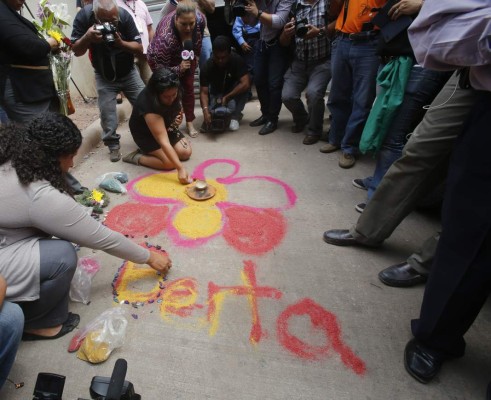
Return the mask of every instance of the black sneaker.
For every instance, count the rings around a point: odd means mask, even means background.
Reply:
[[[355,210],[360,213],[363,213],[365,206],[366,208],[366,203],[360,203],[355,206]]]
[[[121,155],[120,148],[113,148],[115,149],[110,149],[109,156],[111,162],[116,162],[120,160],[121,159]]]
[[[364,190],[368,190],[368,187],[365,186],[364,181],[363,179],[357,178],[352,181],[353,186],[355,186],[357,188]]]

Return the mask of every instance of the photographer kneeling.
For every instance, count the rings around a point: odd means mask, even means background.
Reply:
[[[212,52],[212,57],[208,60],[200,74],[200,102],[203,110],[204,122],[202,130],[216,132],[222,132],[228,129],[236,132],[239,128],[239,121],[247,99],[247,95],[250,87],[250,80],[247,67],[244,61],[239,55],[232,51],[230,40],[224,36],[219,36],[213,41]]]
[[[103,129],[102,138],[103,142],[109,149],[111,162],[120,161],[120,135],[116,133],[118,123],[116,95],[122,91],[133,106],[144,84],[134,63],[134,57],[143,57],[143,49],[139,32],[131,15],[125,10],[117,6],[116,0],[94,0],[93,4],[86,5],[75,17],[72,34],[73,50],[76,56],[82,56],[90,48],[92,65],[95,71],[96,83],[101,123]]]

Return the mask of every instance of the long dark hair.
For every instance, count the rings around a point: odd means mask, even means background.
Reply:
[[[62,156],[75,154],[82,142],[82,136],[79,129],[68,117],[55,113],[45,113],[33,119],[25,126],[7,125],[0,128],[0,165],[10,160],[16,172],[21,184],[26,185],[39,180],[48,180],[52,186],[63,192],[70,192],[65,179],[65,175],[61,169],[59,157]]]
[[[170,107],[174,113],[176,108],[178,113],[181,108],[181,94],[179,77],[173,72],[165,68],[158,68],[152,75],[147,85],[147,89],[156,105],[161,107],[162,106],[159,101],[159,95],[165,91],[172,88],[178,88],[178,95],[176,99]]]

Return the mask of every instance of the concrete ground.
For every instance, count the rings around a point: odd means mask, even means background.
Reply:
[[[147,205],[144,198],[135,196],[138,184],[126,195],[110,194],[109,217],[120,216],[120,226],[139,243],[146,241],[164,247],[171,255],[174,265],[162,290],[158,290],[157,276],[130,282],[126,276],[127,289],[118,286],[118,301],[160,291],[161,296],[143,305],[122,305],[127,312],[128,326],[125,343],[102,364],[92,365],[67,352],[72,333],[56,341],[22,342],[10,379],[24,382],[25,386],[17,390],[8,382],[0,393],[0,400],[31,399],[38,371],[66,375],[64,399],[89,398],[89,386],[93,375],[110,376],[116,359],[123,358],[129,362],[127,376],[143,399],[330,399],[483,399],[491,371],[489,332],[491,313],[487,305],[467,335],[467,353],[465,357],[445,364],[440,374],[431,384],[422,385],[408,375],[403,366],[403,347],[411,337],[410,320],[418,316],[424,286],[405,289],[389,288],[378,281],[377,274],[382,268],[403,260],[440,226],[436,217],[419,213],[410,215],[380,249],[334,247],[323,242],[322,233],[327,229],[350,227],[359,217],[353,206],[364,200],[366,193],[352,186],[351,181],[371,173],[375,161],[366,155],[352,169],[342,170],[337,166],[338,153],[324,155],[318,151],[323,142],[310,146],[302,145],[303,135],[290,133],[291,115],[283,108],[278,131],[263,137],[247,124],[259,115],[258,101],[247,104],[240,130],[217,135],[203,134],[192,140],[193,156],[185,165],[196,176],[205,162],[211,165],[203,171],[208,180],[224,178],[218,185],[223,207],[213,206],[213,200],[188,208],[189,214],[175,214],[175,203]],[[133,180],[154,172],[143,167],[109,161],[106,147],[97,146],[97,130],[93,125],[83,132],[86,140],[74,173],[86,186],[95,187],[95,178],[106,172],[123,171]],[[81,315],[81,327],[106,310],[115,306],[111,283],[123,261],[99,251],[81,249],[80,255],[96,258],[102,268],[94,278],[90,305],[71,303],[70,308]],[[182,196],[183,187],[174,184],[175,174],[164,174],[161,183],[146,185],[149,191],[176,189],[175,196]],[[123,155],[135,149],[126,122],[120,128]],[[151,207],[166,213],[167,219],[143,216]],[[137,212],[119,212],[127,203],[136,204]],[[162,231],[149,233],[156,225]]]

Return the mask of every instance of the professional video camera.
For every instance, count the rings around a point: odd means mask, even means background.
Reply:
[[[220,101],[216,106],[212,108],[210,112],[212,117],[211,119],[211,123],[209,127],[209,131],[216,133],[222,133],[226,131],[230,125],[231,119],[232,114],[230,109],[225,106],[223,106]]]
[[[141,396],[135,393],[134,388],[132,383],[125,380],[127,368],[127,362],[123,359],[118,359],[115,364],[111,377],[103,377],[97,376],[93,377],[90,387],[90,395],[92,400],[141,400]],[[39,373],[33,395],[33,400],[61,400],[65,382],[65,376],[49,373]],[[78,400],[87,400],[80,397]]]
[[[235,17],[241,17],[245,15],[246,13],[245,7],[247,3],[247,0],[236,0],[234,3],[232,9],[234,18]]]
[[[109,45],[110,45],[114,44],[115,40],[115,34],[117,30],[116,26],[110,22],[103,22],[105,23],[97,24],[93,28],[101,32],[104,41]]]

